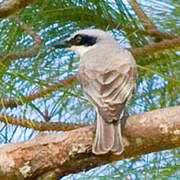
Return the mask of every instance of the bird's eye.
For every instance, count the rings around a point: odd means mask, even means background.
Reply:
[[[72,45],[79,46],[83,46],[81,45],[86,46],[91,46],[95,44],[96,43],[96,39],[98,38],[84,34],[78,34],[76,35],[70,39],[71,46]]]
[[[74,38],[74,39],[76,43],[80,43],[82,39],[82,36],[80,35],[76,35]]]

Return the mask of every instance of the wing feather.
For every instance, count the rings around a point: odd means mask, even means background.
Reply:
[[[97,71],[88,69],[84,67],[80,69],[81,73],[80,80],[83,86],[84,91],[86,94],[89,100],[96,106],[99,111],[99,112],[108,122],[115,118],[115,119],[119,119],[121,111],[122,111],[127,100],[131,95],[135,85],[135,81],[136,69],[130,64],[125,64],[120,66],[115,69],[108,69],[105,71]]]

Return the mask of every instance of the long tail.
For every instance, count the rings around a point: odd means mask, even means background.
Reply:
[[[111,151],[115,154],[120,154],[123,152],[123,148],[121,130],[121,124],[119,123],[115,124],[113,123],[109,123],[105,122],[101,116],[97,112],[96,132],[96,133],[92,149],[93,153],[98,155],[107,153],[110,151]]]

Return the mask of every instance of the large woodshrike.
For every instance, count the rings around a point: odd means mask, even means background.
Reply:
[[[62,47],[70,49],[74,51],[80,55],[80,63],[78,71],[78,79],[82,85],[85,93],[89,101],[93,104],[96,109],[97,115],[96,129],[96,133],[92,149],[94,154],[104,154],[110,152],[117,154],[121,154],[123,151],[123,147],[121,129],[121,120],[123,116],[125,105],[127,101],[131,96],[136,83],[136,72],[137,74],[136,64],[134,59],[130,52],[124,49],[107,33],[101,30],[95,29],[90,29],[88,30],[82,30],[77,32],[67,39],[54,44],[54,47]]]

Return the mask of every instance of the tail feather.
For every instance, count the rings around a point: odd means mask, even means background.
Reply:
[[[121,126],[121,125],[119,122],[118,124],[114,124],[115,135],[114,133],[115,139],[114,144],[111,150],[114,154],[120,155],[123,151],[124,150],[122,142]]]
[[[103,154],[107,153],[111,151],[115,153],[116,154],[120,154],[123,150],[121,132],[121,126],[119,122],[117,125],[116,125],[112,123],[108,123],[104,121],[102,117],[101,117],[98,112],[97,116],[96,129],[96,133],[93,145],[93,153],[99,155],[99,154]]]

